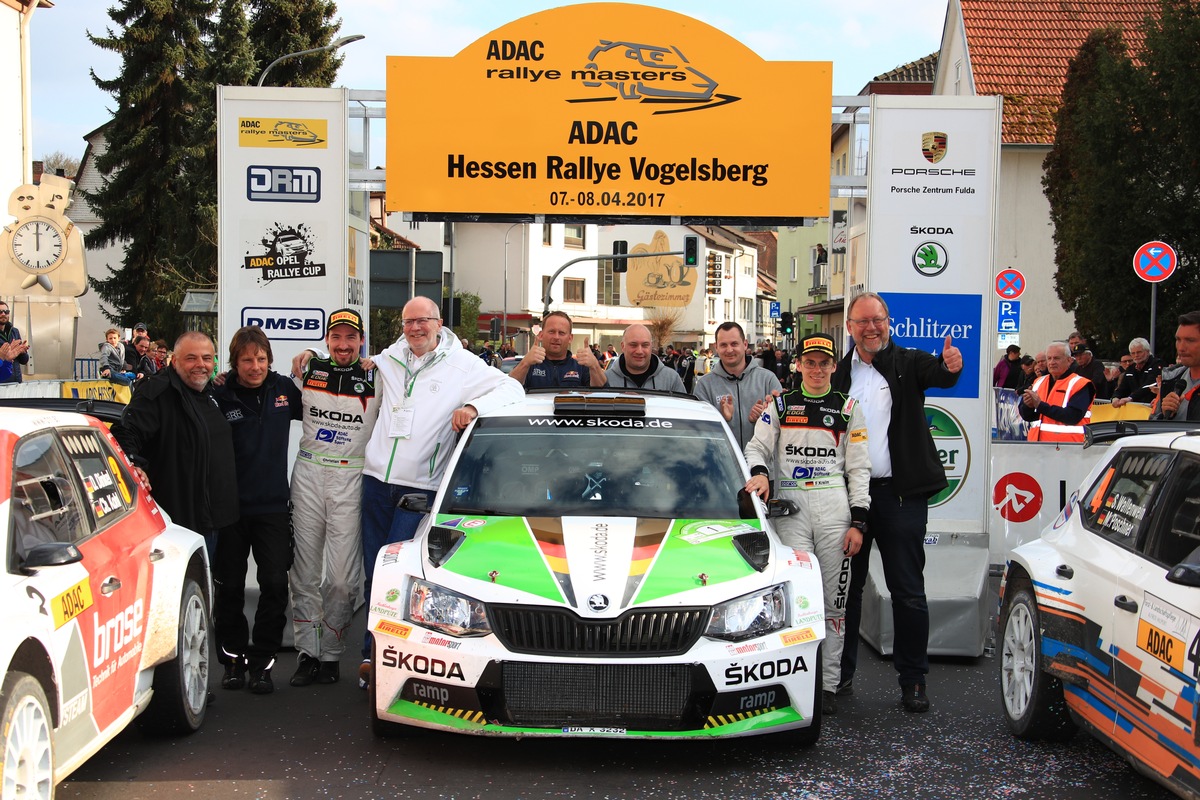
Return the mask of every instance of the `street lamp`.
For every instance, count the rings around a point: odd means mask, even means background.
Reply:
[[[508,279],[508,239],[509,235],[513,229],[526,223],[518,222],[511,225],[505,233],[504,242],[503,303],[503,311],[502,313],[504,330],[503,335],[507,337],[507,312],[508,308],[507,303]]]
[[[267,66],[261,74],[256,85],[261,88],[267,75],[272,68],[284,60],[306,55],[325,51],[334,50],[343,46],[366,38],[365,35],[357,34],[338,38],[329,44],[324,46],[286,54],[276,59]]]

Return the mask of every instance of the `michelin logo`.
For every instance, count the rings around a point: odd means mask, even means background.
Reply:
[[[250,201],[261,202],[292,202],[315,203],[321,200],[321,170],[314,167],[250,165],[247,169],[247,197]]]

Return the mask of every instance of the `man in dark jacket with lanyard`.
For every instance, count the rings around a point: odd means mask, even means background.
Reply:
[[[142,481],[151,488],[155,501],[178,523],[204,535],[211,561],[214,551],[217,530],[238,520],[238,492],[231,430],[212,393],[211,377],[216,350],[209,336],[199,332],[187,332],[175,342],[172,365],[144,382],[110,430],[129,458]]]
[[[219,532],[214,570],[216,597],[214,617],[219,661],[226,667],[221,687],[237,691],[247,685],[254,694],[269,694],[275,689],[270,675],[287,621],[288,571],[292,563],[292,537],[289,506],[288,451],[291,421],[301,419],[302,394],[291,379],[269,369],[273,359],[269,339],[259,326],[244,326],[230,339],[229,371],[215,395],[233,432],[240,512],[239,519]],[[255,616],[252,641],[243,611],[248,557],[253,551],[260,594]]]
[[[834,376],[832,389],[849,394],[861,403],[866,418],[871,465],[870,508],[861,548],[852,560],[839,693],[850,694],[856,665],[863,590],[867,578],[872,541],[878,544],[892,605],[895,639],[893,663],[899,675],[904,709],[920,713],[929,709],[927,694],[929,616],[924,583],[924,540],[928,516],[928,498],[948,485],[923,409],[926,389],[954,387],[962,368],[962,355],[947,336],[941,357],[890,342],[889,313],[885,301],[876,293],[864,293],[851,300],[846,319],[856,347],[842,359]]]

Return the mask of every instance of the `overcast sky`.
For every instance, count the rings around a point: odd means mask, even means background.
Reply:
[[[853,96],[874,76],[938,50],[948,0],[813,0],[683,1],[661,0],[649,4],[692,16],[726,32],[768,60],[833,61],[833,93]],[[110,119],[113,98],[99,89],[90,78],[89,69],[106,80],[118,75],[120,58],[91,44],[85,33],[102,36],[115,25],[105,10],[121,0],[55,0],[55,8],[36,10],[32,23],[33,138],[36,158],[59,150],[78,159],[85,150],[84,136]],[[528,14],[574,3],[530,0],[344,0],[339,3],[342,35],[362,33],[368,38],[342,48],[345,60],[336,84],[354,89],[385,89],[384,65],[387,55],[452,55],[494,29]]]

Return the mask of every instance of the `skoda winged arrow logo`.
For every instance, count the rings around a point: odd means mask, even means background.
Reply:
[[[607,609],[609,605],[609,600],[606,595],[597,593],[590,596],[587,601],[590,609],[595,612],[601,612]]]

